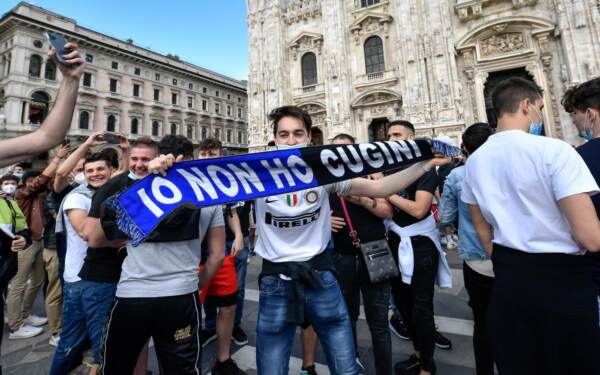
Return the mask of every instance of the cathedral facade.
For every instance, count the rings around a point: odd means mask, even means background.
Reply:
[[[494,126],[496,120],[490,96],[496,84],[507,77],[518,76],[534,81],[544,89],[545,135],[562,139],[573,144],[579,143],[576,129],[559,102],[568,87],[600,75],[600,0],[247,0],[249,40],[248,124],[251,150],[263,150],[272,136],[272,125],[268,120],[268,112],[279,105],[294,104],[306,109],[313,118],[313,138],[321,138],[326,142],[338,133],[351,133],[361,142],[384,138],[387,122],[405,118],[415,124],[419,136],[448,136],[458,143],[463,129],[476,122],[488,122]]]

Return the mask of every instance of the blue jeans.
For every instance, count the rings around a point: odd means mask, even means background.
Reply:
[[[115,296],[117,283],[104,283],[88,281],[80,281],[73,283],[65,282],[63,293],[63,329],[60,340],[53,359],[50,375],[59,375],[66,374],[78,363],[74,363],[81,354],[83,345],[88,338],[92,345],[92,351],[95,362],[99,362],[100,343],[104,327],[105,321]]]
[[[316,331],[326,355],[331,375],[354,375],[358,374],[352,328],[347,309],[340,287],[335,276],[329,271],[317,272],[321,278],[323,288],[316,289],[306,286],[304,294],[305,315]],[[260,282],[260,291],[259,312],[257,326],[257,358],[258,374],[281,375],[288,374],[292,343],[298,323],[287,321],[288,297],[290,282],[282,279],[277,276],[264,276]]]
[[[237,293],[237,304],[235,316],[235,326],[240,326],[243,315],[243,309],[245,294],[245,282],[247,271],[247,261],[249,254],[249,236],[244,236],[244,247],[235,258],[235,265],[237,277],[238,292]],[[204,328],[208,330],[216,330],[216,325],[217,307],[207,299],[204,304],[205,317]],[[230,249],[232,245],[232,241],[227,241],[226,245],[226,249]]]

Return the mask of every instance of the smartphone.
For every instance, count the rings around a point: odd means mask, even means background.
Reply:
[[[62,35],[49,31],[45,33],[45,34],[51,46],[56,49],[56,56],[59,62],[64,65],[68,65],[67,64],[63,56],[72,52],[70,48],[65,48],[64,46],[67,42],[65,38]]]
[[[121,137],[119,134],[109,132],[104,134],[103,139],[109,143],[118,144],[120,143]]]

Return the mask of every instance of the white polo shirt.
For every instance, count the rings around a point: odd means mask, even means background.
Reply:
[[[479,205],[484,218],[494,229],[493,243],[531,253],[578,253],[581,249],[573,238],[572,232],[566,217],[558,205],[559,200],[579,193],[598,194],[599,188],[585,163],[572,146],[560,140],[534,135],[518,130],[495,133],[475,152],[467,160],[463,182],[461,199],[468,204]]]

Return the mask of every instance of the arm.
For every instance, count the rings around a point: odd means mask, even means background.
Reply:
[[[361,178],[352,179],[352,183],[347,195],[352,195],[383,198],[387,197],[401,190],[405,189],[417,180],[427,172],[431,171],[435,166],[447,164],[451,159],[437,157],[431,160],[416,163],[410,167],[378,180],[373,180]]]
[[[86,241],[88,239],[84,231],[84,224],[87,217],[87,212],[82,209],[71,209],[66,211],[70,223],[73,228],[82,239]]]
[[[121,136],[121,138],[120,142],[118,146],[122,151],[122,153],[120,165],[118,171],[114,174],[116,175],[127,172],[129,169],[129,143],[126,137],[125,136]]]
[[[478,205],[469,205],[470,211],[472,218],[473,223],[479,239],[483,247],[488,254],[491,255],[493,247],[492,241],[493,237],[493,228],[484,218]]]
[[[64,138],[70,126],[78,92],[80,78],[83,73],[85,64],[79,54],[77,46],[69,42],[64,47],[71,48],[73,52],[65,56],[68,66],[60,64],[55,56],[55,49],[50,50],[49,57],[53,59],[63,74],[63,80],[53,108],[39,129],[34,132],[18,137],[0,141],[0,168],[41,154],[60,144]]]
[[[119,248],[123,246],[127,242],[124,240],[117,240],[111,241],[107,239],[103,229],[101,225],[100,219],[91,217],[87,217],[84,222],[81,237],[87,240],[89,247],[100,248],[106,247],[109,248]]]
[[[207,237],[209,252],[209,256],[205,264],[203,272],[199,276],[199,284],[200,288],[213,278],[214,275],[221,266],[224,258],[225,238],[225,230],[223,226],[218,227],[213,227],[208,229],[207,233]]]
[[[227,216],[227,224],[234,234],[235,237],[232,246],[231,251],[231,255],[235,257],[242,250],[244,246],[243,238],[243,234],[241,229],[241,225],[238,214],[236,208],[231,208],[231,216]]]
[[[562,199],[558,202],[561,209],[565,214],[568,220],[575,239],[583,248],[591,252],[596,252],[600,251],[600,223],[591,199],[587,193],[580,193]]]
[[[59,193],[67,187],[68,183],[68,176],[74,169],[80,159],[84,158],[88,152],[92,147],[107,143],[103,141],[98,140],[106,131],[100,131],[102,132],[97,132],[88,137],[85,142],[78,147],[58,168],[55,179],[53,189]]]
[[[416,192],[415,201],[403,198],[395,194],[388,197],[388,201],[395,207],[405,212],[418,219],[422,219],[426,217],[430,212],[432,202],[433,198],[433,194],[426,191],[420,190]]]
[[[383,219],[389,219],[393,217],[393,209],[389,202],[385,199],[381,198],[357,197],[351,196],[347,196],[345,199],[353,203],[360,205],[376,216]]]

